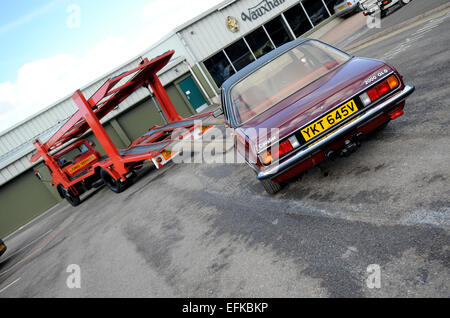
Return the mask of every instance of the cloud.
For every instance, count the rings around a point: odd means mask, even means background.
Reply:
[[[109,37],[81,55],[69,54],[60,54],[49,58],[37,60],[24,65],[19,69],[16,83],[0,83],[0,131],[35,113],[62,98],[72,93],[77,89],[102,76],[138,54],[136,48],[122,38]]]
[[[58,100],[72,93],[77,89],[96,79],[105,75],[110,71],[141,53],[153,43],[157,41],[177,26],[193,18],[221,1],[217,0],[196,0],[194,5],[192,1],[178,0],[171,0],[170,6],[165,0],[154,0],[142,9],[141,22],[144,26],[136,35],[128,37],[109,37],[82,54],[59,54],[48,58],[37,60],[22,66],[18,71],[17,83],[8,82],[0,83],[0,132],[54,103]],[[11,28],[25,22],[46,11],[59,0],[57,0],[18,21],[0,28],[0,33],[7,28]]]

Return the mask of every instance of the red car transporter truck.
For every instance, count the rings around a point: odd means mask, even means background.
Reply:
[[[38,152],[29,160],[34,163],[42,157],[52,176],[52,185],[57,187],[60,196],[74,206],[80,205],[80,195],[103,181],[108,188],[117,193],[122,192],[130,183],[135,175],[134,171],[140,168],[146,160],[150,160],[159,169],[179,153],[170,150],[173,143],[183,140],[200,138],[211,126],[202,126],[201,122],[211,118],[211,113],[194,116],[184,119],[177,113],[156,73],[162,69],[170,60],[175,51],[170,51],[151,60],[144,59],[139,67],[106,81],[94,95],[87,100],[79,89],[72,97],[79,110],[44,144],[38,138],[33,142]],[[108,135],[100,121],[104,117],[134,92],[144,86],[151,87],[169,122],[166,126],[155,126],[125,149],[117,149],[112,140]],[[81,139],[72,144],[69,144],[84,135],[90,128],[107,154],[102,157],[95,149],[95,145],[90,141]]]

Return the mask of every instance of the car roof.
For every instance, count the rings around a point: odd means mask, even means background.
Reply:
[[[228,90],[237,82],[248,75],[268,62],[297,46],[300,44],[310,40],[311,39],[305,38],[301,38],[294,40],[283,45],[275,49],[251,63],[233,75],[225,81],[222,85],[222,89]]]

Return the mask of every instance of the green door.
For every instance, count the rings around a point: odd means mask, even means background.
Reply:
[[[181,90],[184,94],[191,105],[196,112],[200,112],[208,106],[206,101],[204,97],[195,83],[191,76],[189,76],[178,84]]]

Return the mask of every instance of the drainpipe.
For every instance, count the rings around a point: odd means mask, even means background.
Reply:
[[[204,77],[215,96],[215,97],[219,98],[219,96],[215,88],[211,82],[210,81],[208,76],[204,73],[203,69],[200,65],[198,60],[195,56],[194,54],[185,40],[179,32],[177,32],[177,35],[179,39],[192,59],[194,60],[195,64],[199,69],[203,77]]]

